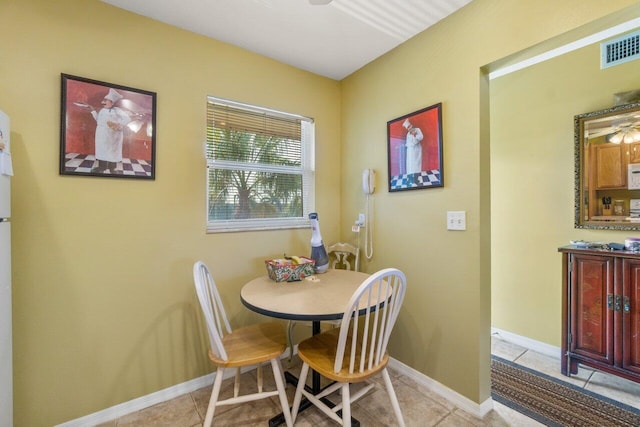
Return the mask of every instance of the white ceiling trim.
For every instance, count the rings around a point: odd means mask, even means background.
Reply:
[[[640,17],[626,22],[578,40],[548,51],[530,58],[497,70],[488,74],[489,80],[501,77],[523,69],[554,58],[571,52],[581,48],[638,28],[640,27]]]

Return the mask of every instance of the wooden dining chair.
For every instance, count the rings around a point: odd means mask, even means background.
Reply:
[[[374,385],[370,384],[351,395],[350,384],[363,382],[381,372],[399,426],[405,426],[396,395],[387,368],[388,361],[387,344],[404,299],[406,288],[406,277],[401,271],[394,268],[387,268],[374,273],[364,281],[354,293],[345,309],[340,327],[313,336],[301,342],[298,346],[298,354],[303,363],[292,409],[292,417],[295,422],[303,395],[329,417],[345,426],[351,426],[351,404],[368,392]],[[310,368],[336,383],[315,395],[305,389],[306,378]],[[337,390],[341,390],[342,402],[332,407],[327,404],[324,398]],[[336,413],[342,409],[342,418]]]
[[[359,248],[347,243],[338,242],[327,247],[328,254],[331,268],[339,268],[356,271],[359,271]]]
[[[280,358],[286,348],[285,332],[282,324],[276,321],[256,324],[232,330],[228,320],[219,294],[212,276],[207,267],[201,260],[194,264],[193,272],[196,291],[206,323],[210,342],[209,358],[217,367],[214,383],[203,426],[211,427],[216,406],[227,405],[262,399],[278,395],[287,426],[292,426],[292,420],[286,395]],[[239,387],[240,367],[257,365],[257,393],[239,396]],[[227,368],[236,368],[233,397],[223,400],[218,400],[224,373]],[[272,370],[276,385],[276,391],[263,391],[263,382],[261,364],[268,361],[271,363]]]

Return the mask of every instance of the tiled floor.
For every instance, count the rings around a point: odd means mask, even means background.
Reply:
[[[457,408],[450,402],[421,386],[408,377],[390,370],[395,389],[407,426],[431,427],[504,426],[540,426],[543,425],[495,401],[494,408],[484,419],[479,419]],[[640,384],[597,372],[581,366],[577,375],[568,378],[560,374],[560,359],[543,355],[500,339],[494,336],[492,340],[492,353],[498,356],[604,395],[640,409]],[[100,425],[99,427],[147,426],[193,427],[202,425],[210,392],[210,386]],[[213,426],[266,426],[269,419],[280,411],[277,397],[259,401],[217,408]],[[375,388],[352,406],[352,415],[360,421],[362,427],[395,425],[392,410],[381,378],[376,378]],[[312,407],[298,415],[296,426],[336,426],[335,422],[326,419],[320,411]],[[255,388],[255,371],[243,374],[242,387]],[[297,374],[300,368],[300,362],[295,359],[291,362],[283,361],[284,368]],[[271,369],[265,366],[265,384],[274,384],[268,374]],[[286,389],[291,403],[293,399],[294,388],[289,384]],[[233,380],[226,380],[224,392],[230,393]]]

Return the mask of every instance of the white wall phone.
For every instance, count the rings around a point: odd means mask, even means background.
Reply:
[[[373,194],[375,190],[375,171],[372,169],[364,169],[362,175],[362,179],[363,191],[365,195]]]
[[[362,188],[366,197],[365,216],[364,224],[360,224],[365,227],[365,255],[368,260],[372,259],[373,255],[373,241],[371,221],[370,202],[369,197],[375,192],[375,171],[372,169],[364,169],[362,175]]]

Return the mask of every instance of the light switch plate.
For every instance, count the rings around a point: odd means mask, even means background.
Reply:
[[[466,211],[447,211],[447,230],[466,230]]]

